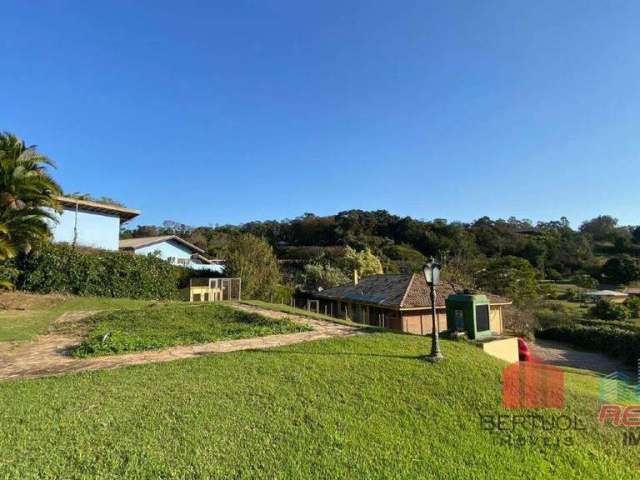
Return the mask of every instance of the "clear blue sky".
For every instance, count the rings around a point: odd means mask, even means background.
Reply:
[[[58,162],[56,177],[67,191],[110,196],[144,212],[138,223],[153,224],[169,219],[195,225],[235,223],[256,219],[291,218],[306,212],[329,214],[350,208],[379,209],[426,219],[438,217],[468,221],[481,216],[553,219],[566,215],[574,225],[601,212],[616,215],[623,223],[640,224],[640,2],[564,1],[442,2],[416,1],[165,1],[4,1],[2,7],[0,96],[0,129],[15,132]]]

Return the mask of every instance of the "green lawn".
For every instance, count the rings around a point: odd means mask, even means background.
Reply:
[[[88,327],[88,334],[85,340],[73,350],[72,355],[79,357],[97,356],[165,348],[170,346],[194,344],[295,332],[307,331],[311,328],[283,319],[271,319],[258,314],[241,311],[221,304],[197,305],[180,303],[167,305],[154,305],[140,309],[130,310],[120,310],[95,314],[72,327]]]
[[[640,461],[640,447],[622,446],[622,431],[611,427],[600,429],[596,421],[598,380],[586,372],[567,373],[566,409],[534,411],[548,419],[563,414],[577,416],[586,426],[586,431],[571,431],[560,437],[561,444],[529,443],[520,447],[501,444],[499,435],[482,430],[479,416],[514,413],[500,408],[502,362],[483,354],[480,349],[462,342],[443,341],[444,362],[433,365],[419,358],[428,350],[428,339],[392,333],[372,333],[260,351],[244,351],[185,360],[31,380],[0,382],[0,413],[0,478],[420,478],[468,479],[525,478],[637,478]],[[528,434],[528,430],[518,426],[517,433]],[[553,442],[557,433],[546,433]]]
[[[45,333],[56,318],[68,311],[86,311],[142,308],[156,302],[145,300],[137,300],[118,298],[68,297],[45,296],[25,294],[3,294],[17,296],[18,301],[13,300],[13,304],[24,305],[25,310],[10,309],[6,310],[0,310],[0,341],[19,341],[28,340],[40,334]],[[0,294],[0,301],[4,298]]]

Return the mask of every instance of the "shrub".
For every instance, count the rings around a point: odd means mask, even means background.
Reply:
[[[275,292],[282,279],[278,267],[277,259],[271,246],[265,241],[251,234],[241,234],[236,237],[233,243],[229,245],[225,253],[225,270],[229,276],[241,277],[242,281],[242,298],[267,300]]]
[[[571,324],[552,327],[535,332],[538,338],[555,340],[565,342],[590,350],[605,353],[619,358],[631,365],[635,365],[640,355],[640,332],[616,327],[611,325],[591,326],[580,324]]]
[[[58,292],[86,296],[121,297],[148,299],[174,299],[179,297],[178,287],[185,284],[187,278],[196,275],[195,271],[173,266],[157,257],[136,255],[132,253],[79,248],[66,244],[52,244],[46,246],[37,253],[22,258],[18,263],[20,274],[17,284],[21,289],[41,293]]]
[[[639,318],[640,316],[640,297],[630,297],[625,303],[625,305],[628,309],[632,318]]]
[[[595,318],[606,320],[625,320],[630,318],[630,310],[623,305],[610,302],[603,300],[599,300],[590,310],[590,314]]]

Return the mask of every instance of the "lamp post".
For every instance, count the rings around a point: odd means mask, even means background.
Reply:
[[[443,356],[440,350],[439,339],[439,323],[437,319],[436,300],[436,287],[440,282],[440,274],[441,266],[433,258],[424,266],[423,271],[426,282],[430,289],[430,295],[432,314],[432,343],[430,355],[425,358],[429,361],[434,362],[442,360]]]

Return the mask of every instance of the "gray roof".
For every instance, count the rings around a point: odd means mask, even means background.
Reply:
[[[397,308],[424,308],[431,307],[429,291],[423,275],[417,274],[382,274],[365,277],[357,284],[348,284],[313,293],[315,297],[324,299],[345,300]],[[436,307],[445,307],[445,298],[452,294],[463,291],[460,287],[448,283],[444,283],[437,287]],[[492,294],[486,294],[491,304],[507,304],[511,303],[508,299]]]
[[[135,250],[147,246],[170,241],[175,241],[200,254],[205,254],[204,250],[181,238],[175,235],[164,235],[166,236],[145,237],[126,239],[121,239],[119,242],[119,248],[125,250]]]

